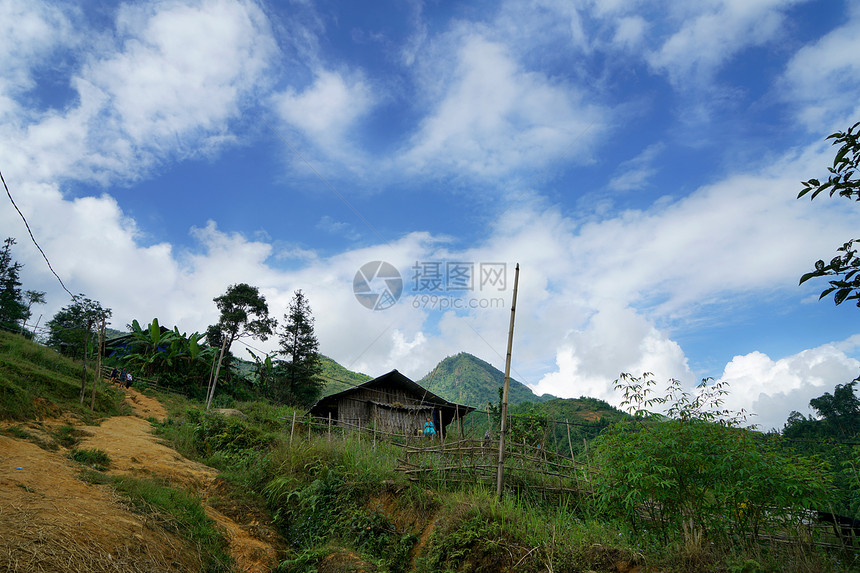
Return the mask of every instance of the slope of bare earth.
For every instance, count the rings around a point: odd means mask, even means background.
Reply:
[[[200,559],[178,536],[163,529],[143,515],[131,512],[121,498],[107,486],[88,484],[76,478],[81,466],[68,459],[64,450],[48,451],[26,440],[0,436],[0,571],[54,571],[104,572],[113,571],[199,571]],[[145,418],[163,419],[167,414],[158,401],[129,388],[125,396],[136,415],[113,417],[96,426],[78,426],[85,436],[77,448],[96,448],[107,453],[111,461],[110,474],[157,478],[200,496],[207,513],[226,533],[237,572],[269,572],[277,563],[277,554],[273,544],[275,536],[253,512],[234,510],[222,501],[216,510],[207,500],[216,498],[223,488],[214,469],[187,459],[158,441]],[[74,423],[72,419],[30,422],[21,428],[32,436],[47,435],[51,428]]]

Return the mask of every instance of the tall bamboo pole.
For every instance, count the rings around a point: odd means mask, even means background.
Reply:
[[[517,264],[515,270],[514,286],[512,299],[510,323],[507,347],[505,371],[501,411],[499,447],[499,454],[497,472],[497,494],[498,500],[502,498],[504,474],[505,439],[507,428],[507,407],[508,403],[510,371],[514,324],[518,286],[519,264]]]

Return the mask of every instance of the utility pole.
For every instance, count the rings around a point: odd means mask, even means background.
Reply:
[[[509,384],[514,324],[518,286],[519,264],[517,263],[515,273],[508,340],[507,347],[506,360],[503,391],[501,409],[498,468],[497,471],[497,496],[500,501],[502,497],[504,473],[505,440],[507,428],[507,411],[509,391]]]

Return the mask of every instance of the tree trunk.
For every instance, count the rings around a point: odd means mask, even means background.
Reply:
[[[225,347],[227,347],[227,338],[225,337],[224,341],[223,341],[218,360],[213,380],[210,388],[206,406],[207,410],[211,407],[211,403],[214,396],[215,388],[217,384],[217,380],[220,373],[221,363],[225,351]],[[232,345],[232,340],[230,342]]]

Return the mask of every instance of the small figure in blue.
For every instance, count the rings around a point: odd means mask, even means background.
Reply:
[[[119,371],[114,367],[111,372],[110,375],[110,380],[111,384],[119,382]]]
[[[425,437],[429,439],[433,439],[436,433],[434,424],[429,416],[427,417],[423,432]]]

